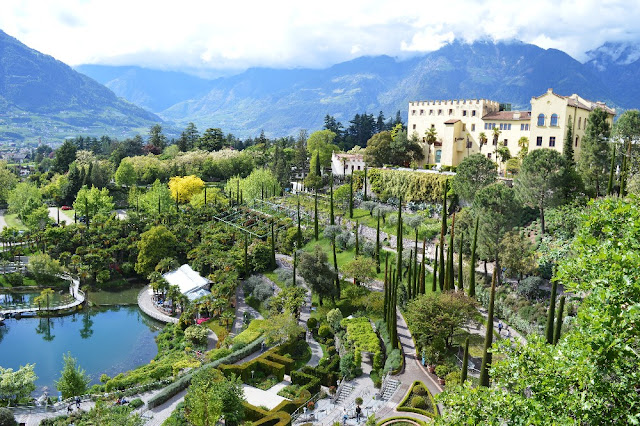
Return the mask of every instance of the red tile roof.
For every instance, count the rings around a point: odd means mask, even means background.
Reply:
[[[444,124],[454,124],[460,121],[460,119],[452,119],[445,121]]]

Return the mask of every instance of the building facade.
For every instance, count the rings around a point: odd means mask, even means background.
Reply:
[[[340,176],[351,175],[355,171],[364,170],[365,166],[364,156],[360,154],[346,154],[342,153],[340,154],[333,152],[331,160],[331,173],[335,176]]]
[[[409,102],[408,134],[415,132],[418,138],[424,141],[424,164],[434,164],[440,166],[456,166],[467,156],[479,153],[497,161],[496,152],[499,147],[506,146],[512,156],[516,156],[522,148],[518,141],[527,137],[529,150],[543,148],[552,148],[562,153],[564,140],[569,124],[573,130],[573,140],[575,155],[579,156],[581,141],[584,136],[587,119],[591,111],[597,108],[601,108],[607,111],[611,125],[616,112],[601,102],[589,101],[575,94],[568,96],[557,95],[551,88],[545,94],[531,98],[531,111],[505,111],[498,102],[483,99]],[[434,144],[427,144],[427,134],[433,127],[437,138]]]

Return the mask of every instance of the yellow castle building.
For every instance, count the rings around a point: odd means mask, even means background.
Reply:
[[[565,96],[554,93],[550,88],[545,94],[531,98],[531,111],[510,111],[498,102],[484,99],[428,101],[409,102],[408,134],[414,134],[425,143],[423,164],[436,164],[442,166],[456,166],[466,157],[472,154],[481,153],[496,161],[496,151],[499,146],[507,146],[512,157],[520,152],[519,140],[523,137],[528,138],[528,149],[550,148],[562,152],[568,126],[572,125],[574,151],[577,159],[585,132],[588,115],[597,107],[607,111],[609,122],[613,125],[614,110],[602,102],[593,102],[585,99],[576,94]],[[436,136],[435,144],[426,144],[430,129],[434,129]],[[485,143],[481,145],[482,135],[486,138]]]

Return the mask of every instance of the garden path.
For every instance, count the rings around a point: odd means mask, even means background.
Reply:
[[[235,292],[236,301],[235,318],[232,327],[231,332],[231,336],[234,336],[240,333],[242,329],[244,321],[244,316],[245,312],[248,312],[252,318],[263,319],[262,315],[257,311],[253,308],[248,305],[245,300],[243,286],[239,284],[236,288],[236,294]]]
[[[56,207],[49,207],[48,210],[49,217],[56,223],[58,223],[58,218],[60,222],[60,223],[69,224],[73,222],[73,219],[71,219],[66,215],[64,211],[58,210],[58,208]]]
[[[312,354],[311,358],[306,364],[313,367],[317,366],[320,360],[323,356],[323,351],[321,346],[315,339],[311,333],[307,332],[306,335],[306,340],[310,347]],[[311,291],[307,285],[304,282],[303,285],[306,291],[305,302],[301,309],[299,318],[299,322],[308,332],[307,322],[311,315],[312,309],[312,295]],[[276,261],[279,267],[291,269],[291,267],[293,260],[290,256],[280,254],[276,254]],[[299,277],[301,281],[303,277]]]
[[[157,309],[154,303],[153,298],[153,291],[150,286],[145,286],[139,293],[137,299],[138,305],[142,311],[146,314],[159,321],[166,323],[178,323],[178,318],[172,317],[164,313]]]

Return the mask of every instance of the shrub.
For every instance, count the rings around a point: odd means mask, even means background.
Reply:
[[[417,396],[412,397],[410,402],[410,406],[414,408],[422,409],[426,408],[426,403],[424,397],[415,395]]]
[[[336,347],[334,346],[330,346],[326,348],[329,356],[332,356],[336,354],[337,352]]]
[[[459,385],[461,380],[461,371],[457,370],[456,371],[452,371],[446,375],[445,380],[446,386],[452,386]]]
[[[18,425],[17,421],[16,421],[13,413],[7,408],[2,407],[1,409],[0,407],[0,425],[5,426],[16,426]]]
[[[136,409],[144,405],[144,402],[139,398],[135,398],[137,399],[133,399],[128,405],[134,409]]]
[[[401,353],[399,349],[394,349],[388,356],[384,366],[383,372],[385,373],[390,371],[394,371],[400,368],[402,364],[402,357]]]
[[[342,313],[339,308],[335,308],[335,309],[329,311],[326,316],[327,318],[327,322],[333,331],[334,333],[338,331],[343,317]]]
[[[323,325],[319,328],[318,333],[318,335],[323,338],[326,338],[332,335],[331,330],[328,325]]]
[[[540,287],[544,284],[544,280],[541,277],[531,276],[524,279],[518,284],[516,292],[521,296],[531,300],[535,299],[539,297],[541,292]]]
[[[202,345],[206,344],[208,332],[208,329],[202,326],[197,325],[193,325],[186,328],[184,334],[185,338],[186,338],[195,344]]]
[[[273,295],[274,291],[272,285],[267,282],[263,281],[256,285],[252,293],[253,297],[261,302],[263,302],[267,299]]]
[[[420,396],[424,396],[426,394],[426,390],[422,384],[418,384],[413,387],[413,393]]]
[[[240,349],[253,341],[259,337],[262,333],[262,327],[264,323],[264,320],[255,319],[250,322],[248,327],[234,338],[233,341],[235,350]],[[243,345],[236,348],[235,345]]]
[[[307,327],[310,329],[314,329],[317,327],[318,323],[318,322],[317,318],[313,317],[310,317],[307,321]]]
[[[245,295],[249,295],[249,294],[253,293],[254,288],[259,284],[261,284],[263,281],[260,277],[256,275],[252,275],[245,280],[244,279],[243,288]]]
[[[442,364],[444,365],[439,365],[435,368],[435,372],[438,377],[441,378],[445,378],[450,371],[450,369],[448,365],[446,365]]]

